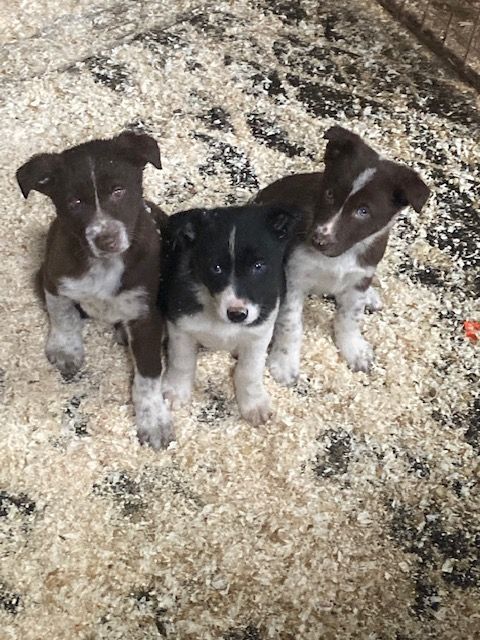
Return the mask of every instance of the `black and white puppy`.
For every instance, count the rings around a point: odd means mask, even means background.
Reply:
[[[170,414],[161,394],[163,323],[157,305],[159,283],[158,276],[162,247],[161,228],[166,225],[167,216],[159,208],[143,199],[142,174],[147,161],[160,169],[160,152],[156,141],[148,135],[125,132],[110,140],[93,140],[58,153],[45,153],[34,156],[17,171],[16,176],[24,197],[33,189],[51,197],[57,214],[49,228],[45,258],[37,281],[49,315],[50,329],[46,346],[47,359],[66,377],[71,377],[82,367],[84,360],[81,310],[92,317],[114,324],[128,334],[135,367],[132,395],[134,401],[139,439],[157,448],[167,445],[173,438]]]
[[[328,141],[324,158],[325,172],[293,175],[278,180],[259,192],[253,202],[260,204],[280,204],[297,207],[303,211],[303,221],[287,264],[287,294],[279,313],[269,358],[269,369],[278,382],[288,385],[295,383],[299,373],[302,332],[302,314],[305,295],[311,293],[335,295],[337,306],[334,328],[336,343],[340,352],[354,371],[367,371],[373,362],[373,351],[361,334],[360,323],[366,306],[374,310],[381,308],[379,296],[371,285],[377,266],[385,252],[390,231],[400,212],[410,204],[417,213],[421,211],[429,196],[429,189],[416,172],[404,165],[385,159],[355,134],[335,125],[324,136]]]
[[[168,364],[163,383],[164,395],[174,408],[188,402],[194,385],[197,351],[200,344],[211,349],[228,351],[238,357],[234,375],[234,386],[241,415],[254,426],[265,422],[271,414],[270,401],[263,383],[263,373],[267,352],[281,300],[285,290],[284,262],[285,252],[299,216],[296,212],[276,206],[257,207],[248,206],[206,210],[198,209],[177,213],[170,217],[168,232],[171,244],[164,274],[164,289],[162,299],[166,312],[168,328]]]

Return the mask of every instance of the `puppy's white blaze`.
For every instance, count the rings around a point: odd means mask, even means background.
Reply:
[[[98,249],[95,244],[95,240],[105,229],[108,225],[115,226],[120,238],[120,248],[119,253],[126,251],[130,244],[127,231],[123,223],[114,219],[102,210],[98,194],[95,172],[95,167],[93,159],[89,157],[88,161],[90,168],[90,174],[92,181],[94,192],[95,204],[96,210],[95,215],[91,223],[85,228],[85,236],[92,252],[95,257],[101,257],[104,253]]]
[[[233,226],[229,239],[229,252],[232,262],[232,273],[234,269],[235,259],[235,246],[236,228],[237,227]]]
[[[95,203],[96,207],[96,211],[98,215],[103,215],[103,213],[98,196],[97,186],[96,182],[95,173],[95,167],[93,159],[90,156],[88,159],[90,167],[90,173],[94,190]]]
[[[353,195],[359,191],[364,187],[365,187],[367,183],[371,181],[376,172],[376,168],[371,167],[365,170],[358,175],[352,184],[352,188],[347,198],[347,201]]]
[[[332,235],[345,206],[345,205],[352,196],[366,186],[366,184],[372,180],[376,172],[376,168],[371,167],[363,171],[357,176],[352,185],[352,188],[341,208],[338,211],[328,222],[318,226],[318,228],[325,236]]]

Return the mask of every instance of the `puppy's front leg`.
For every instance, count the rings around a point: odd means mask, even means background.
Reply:
[[[238,348],[238,361],[235,368],[234,381],[236,397],[242,417],[254,426],[261,424],[267,421],[271,415],[270,400],[264,387],[263,378],[268,345],[273,332],[269,331],[267,336],[256,340],[250,340]]]
[[[50,328],[46,346],[46,355],[49,361],[58,368],[63,377],[70,378],[76,374],[83,364],[84,358],[84,352],[82,336],[82,322],[80,314],[72,300],[62,295],[54,295],[45,290],[45,300],[50,322]]]
[[[352,370],[367,372],[370,368],[374,359],[373,351],[370,345],[361,335],[360,324],[363,317],[367,298],[366,292],[369,288],[361,282],[346,289],[336,296],[337,308],[334,325],[336,344],[340,352],[347,361]]]
[[[195,377],[196,363],[198,346],[196,341],[187,333],[179,329],[172,323],[168,321],[168,363],[162,386],[165,397],[170,401],[171,407],[176,409],[189,402],[193,389]]]
[[[299,376],[302,335],[302,319],[304,296],[302,292],[292,288],[288,289],[285,299],[280,308],[274,331],[273,341],[268,359],[268,366],[273,377],[278,383],[288,386],[294,385]]]
[[[174,438],[170,413],[163,398],[161,386],[161,375],[162,371],[161,354],[163,335],[163,322],[159,315],[152,312],[148,318],[136,320],[129,323],[130,343],[135,366],[135,371],[132,392],[132,397],[135,409],[138,437],[141,443],[148,443],[155,449],[166,447]]]

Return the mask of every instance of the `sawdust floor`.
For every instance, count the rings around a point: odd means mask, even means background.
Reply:
[[[463,337],[464,319],[480,319],[478,219],[479,191],[479,118],[475,95],[452,78],[372,0],[189,2],[48,1],[31,4],[15,0],[2,8],[0,269],[1,294],[0,637],[7,639],[153,640],[158,637],[238,640],[293,639],[471,640],[480,637],[480,556],[478,463],[480,450],[479,347]],[[323,131],[334,122],[354,129],[391,156],[419,169],[435,191],[422,215],[408,214],[396,229],[380,274],[385,311],[365,317],[366,333],[376,349],[377,363],[371,376],[351,373],[338,356],[331,337],[332,302],[308,299],[301,381],[288,391],[266,378],[277,412],[270,424],[254,430],[239,419],[230,378],[232,362],[225,354],[202,353],[193,405],[176,414],[177,448],[158,454],[137,445],[129,393],[130,369],[126,353],[112,342],[111,329],[90,322],[85,329],[88,359],[82,375],[66,385],[43,357],[47,318],[32,294],[31,276],[40,259],[41,238],[53,214],[51,205],[37,193],[23,201],[14,180],[14,170],[35,152],[61,149],[96,136],[111,136],[127,126],[151,132],[161,143],[164,171],[146,170],[146,194],[170,212],[191,206],[241,202],[277,176],[320,167],[324,147]]]

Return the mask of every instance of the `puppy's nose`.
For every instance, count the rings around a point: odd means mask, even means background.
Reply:
[[[243,307],[231,307],[227,309],[227,316],[230,321],[236,323],[240,323],[247,319],[248,314],[248,310]]]
[[[333,233],[329,232],[327,228],[322,226],[318,226],[315,230],[312,237],[312,241],[315,246],[322,246],[330,243],[334,240]]]
[[[112,234],[101,234],[96,237],[94,241],[99,250],[113,253],[118,251],[120,247],[120,239],[118,234]]]

